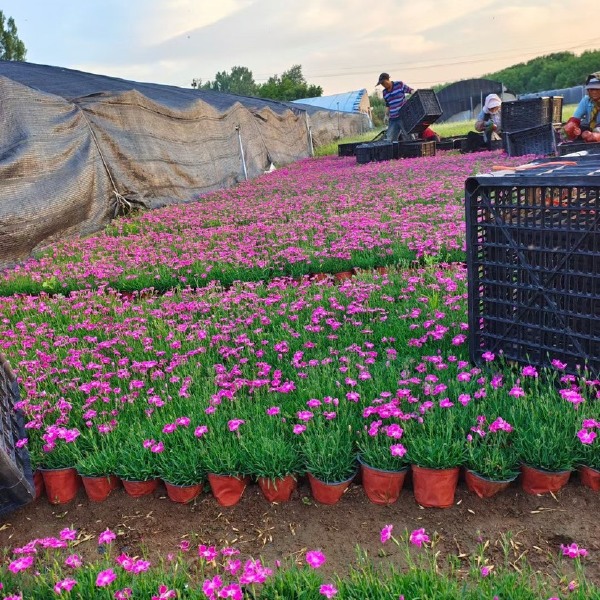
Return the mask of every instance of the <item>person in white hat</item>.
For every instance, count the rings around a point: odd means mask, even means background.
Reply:
[[[500,98],[497,94],[489,94],[485,99],[483,107],[476,120],[475,127],[476,131],[483,132],[484,142],[488,147],[492,139],[500,139],[499,134],[501,127],[501,106],[502,102]]]
[[[564,127],[564,133],[569,140],[583,139],[586,142],[600,142],[600,71],[587,76],[585,88],[588,93],[581,100],[575,110],[572,117],[568,120]]]

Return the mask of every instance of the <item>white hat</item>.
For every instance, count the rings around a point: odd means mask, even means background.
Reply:
[[[586,90],[595,89],[600,89],[600,79],[599,79],[595,77],[590,77],[587,82],[586,85]]]
[[[484,104],[484,108],[487,110],[501,106],[501,101],[500,97],[496,94],[489,94],[486,98]]]

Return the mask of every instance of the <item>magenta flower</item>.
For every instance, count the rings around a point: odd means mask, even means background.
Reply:
[[[229,598],[233,600],[243,600],[244,595],[242,590],[239,585],[235,583],[231,583],[220,590],[218,594],[218,598]]]
[[[64,591],[70,591],[78,582],[74,579],[70,578],[66,578],[57,582],[54,586],[54,593],[60,594]]]
[[[303,433],[306,429],[306,427],[305,425],[297,424],[293,426],[293,433],[297,435],[299,435]]]
[[[179,545],[180,551],[181,549],[184,553],[185,552],[189,551],[190,547],[190,542],[187,540],[182,540]]]
[[[566,556],[570,558],[584,557],[588,555],[588,550],[581,548],[574,542],[568,546],[561,544],[560,548],[561,548],[563,556]]]
[[[214,597],[218,590],[222,587],[223,583],[222,579],[218,575],[210,579],[205,580],[202,586],[202,590],[204,594],[208,597]]]
[[[482,577],[486,577],[490,574],[492,567],[486,566],[484,566],[480,568],[480,573]]]
[[[582,444],[589,445],[593,443],[595,438],[597,437],[597,433],[592,431],[588,431],[587,429],[582,429],[577,432],[577,436]]]
[[[96,587],[107,587],[118,577],[112,569],[108,569],[98,573],[96,580]]]
[[[208,432],[208,428],[205,424],[200,426],[196,427],[194,431],[194,435],[199,438],[206,434]]]
[[[267,415],[272,416],[280,414],[281,410],[280,407],[276,406],[274,406],[267,409],[266,412]]]
[[[391,537],[392,535],[393,526],[392,524],[388,524],[383,527],[380,533],[380,539],[382,544],[386,543]]]
[[[322,584],[319,589],[319,593],[327,598],[332,598],[336,595],[338,591],[333,584]]]
[[[150,600],[171,600],[177,597],[177,594],[175,590],[170,590],[166,585],[162,584],[158,586],[158,595],[153,595]]]
[[[306,554],[306,561],[312,569],[316,569],[320,568],[326,561],[326,557],[322,552],[318,551],[308,551]]]
[[[241,419],[233,419],[228,421],[228,428],[230,432],[233,432],[238,430],[241,425],[245,423],[245,420]]]
[[[73,554],[68,556],[64,559],[64,564],[69,567],[75,569],[81,567],[82,563],[81,557],[77,554]]]
[[[29,568],[33,565],[34,561],[34,556],[26,556],[18,559],[14,561],[9,564],[8,569],[15,574],[21,571],[25,570]]]
[[[202,543],[198,548],[198,556],[204,559],[209,562],[213,561],[217,558],[218,554],[217,549],[213,546],[208,547]]]
[[[60,539],[62,540],[66,540],[71,541],[76,539],[77,535],[77,533],[75,529],[68,528],[64,528],[60,533]]]
[[[409,539],[410,543],[419,547],[421,547],[424,543],[428,543],[430,540],[429,536],[426,533],[424,528],[420,528],[411,532]]]
[[[114,596],[115,600],[129,600],[130,597],[131,599],[132,593],[133,593],[131,588],[124,588],[121,590],[117,590],[114,594]]]
[[[536,378],[538,377],[538,373],[535,367],[534,367],[530,365],[523,367],[522,372],[523,376]]]
[[[525,394],[524,390],[520,387],[515,385],[509,392],[509,395],[512,396],[516,398],[525,396]]]
[[[407,452],[406,448],[401,444],[395,444],[390,446],[390,452],[392,456],[397,457],[403,457]]]
[[[116,534],[108,528],[100,534],[98,539],[98,543],[101,544],[109,544],[116,539]]]

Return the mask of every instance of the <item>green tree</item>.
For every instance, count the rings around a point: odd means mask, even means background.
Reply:
[[[280,76],[276,74],[269,78],[265,84],[258,86],[258,95],[263,98],[267,98],[276,100],[289,101],[305,98],[322,96],[323,91],[320,86],[308,84],[302,73],[302,69],[301,65],[293,65],[290,69],[286,71]]]
[[[26,48],[24,44],[17,35],[17,28],[14,20],[11,16],[7,19],[0,9],[0,60],[24,61],[26,56]]]
[[[372,111],[372,119],[374,127],[380,127],[384,125],[385,107],[385,103],[382,97],[376,94],[369,95],[370,104]]]
[[[200,89],[204,89],[249,96],[256,95],[257,89],[257,85],[254,80],[252,72],[248,68],[240,66],[234,66],[229,73],[226,71],[218,72],[215,76],[214,81],[208,81],[202,84],[200,80],[194,80]],[[194,83],[191,84],[194,88]]]

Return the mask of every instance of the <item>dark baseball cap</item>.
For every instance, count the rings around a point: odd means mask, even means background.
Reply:
[[[380,85],[384,80],[386,80],[390,79],[390,75],[388,73],[384,72],[380,74],[378,81],[376,85]]]

